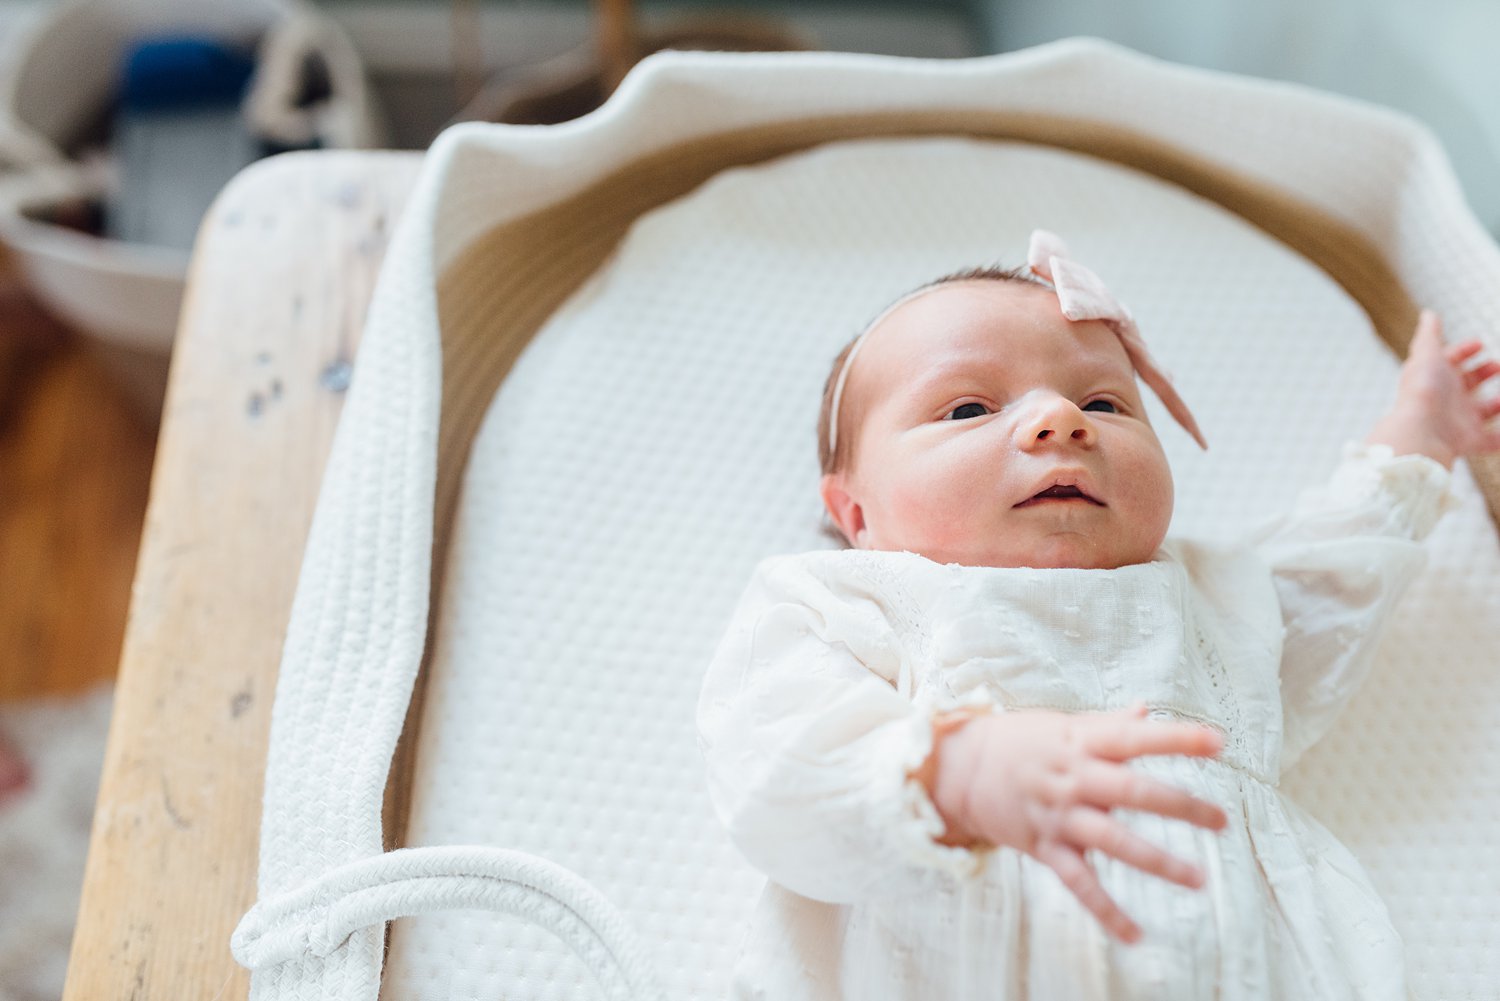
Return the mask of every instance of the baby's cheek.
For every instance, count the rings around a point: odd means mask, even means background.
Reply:
[[[947,483],[936,479],[932,482],[910,482],[891,494],[891,508],[897,531],[903,539],[903,548],[923,553],[944,549],[968,538],[978,530],[974,523],[975,492],[960,483]]]
[[[891,534],[911,538],[927,538],[933,530],[940,528],[938,517],[942,505],[934,493],[918,484],[907,484],[893,491],[889,497],[888,512]]]
[[[1122,507],[1127,516],[1129,531],[1147,552],[1153,552],[1166,535],[1171,519],[1174,503],[1174,486],[1165,458],[1147,454],[1138,465],[1136,474],[1127,481]]]

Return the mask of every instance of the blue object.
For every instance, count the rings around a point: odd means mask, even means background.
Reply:
[[[242,51],[209,38],[188,36],[163,36],[141,41],[126,57],[120,94],[121,104],[126,111],[146,112],[216,106],[238,107],[255,66],[253,59]]]
[[[113,153],[119,165],[119,186],[105,206],[105,233],[126,242],[190,249],[202,217],[221,187],[241,169],[262,155],[261,144],[241,115],[241,104],[256,65],[241,51],[207,37],[163,36],[141,41],[126,58],[112,134]]]

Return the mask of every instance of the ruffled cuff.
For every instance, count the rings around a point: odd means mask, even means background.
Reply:
[[[1452,475],[1441,463],[1421,454],[1396,455],[1390,446],[1384,444],[1350,443],[1344,447],[1343,460],[1327,486],[1326,498],[1331,505],[1368,506],[1383,510],[1387,519],[1384,533],[1420,540],[1429,534],[1441,516],[1457,504],[1450,488]]]
[[[877,792],[883,801],[895,804],[898,815],[893,831],[897,849],[905,861],[918,866],[943,872],[957,879],[968,879],[982,872],[994,848],[987,846],[960,847],[941,844],[939,840],[947,833],[947,827],[925,786],[916,774],[931,755],[933,747],[933,724],[936,717],[959,710],[1000,711],[999,705],[982,691],[973,691],[966,698],[918,705],[901,740],[890,747],[890,760],[881,763],[877,770],[886,786]]]

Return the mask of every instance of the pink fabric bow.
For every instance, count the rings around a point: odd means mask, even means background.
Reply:
[[[1095,273],[1070,258],[1063,240],[1051,232],[1039,229],[1032,232],[1028,254],[1028,266],[1033,273],[1050,283],[1057,295],[1061,312],[1070,321],[1100,320],[1110,327],[1120,339],[1134,368],[1141,378],[1157,395],[1169,412],[1204,450],[1207,444],[1193,416],[1165,373],[1152,358],[1127,307],[1119,302]]]

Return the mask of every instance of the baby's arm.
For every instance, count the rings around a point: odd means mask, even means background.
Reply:
[[[1423,310],[1398,382],[1397,399],[1390,412],[1378,422],[1366,441],[1371,444],[1387,444],[1396,455],[1423,454],[1451,469],[1456,457],[1500,451],[1500,428],[1491,423],[1500,413],[1500,399],[1481,400],[1478,387],[1500,373],[1500,363],[1482,357],[1483,345],[1477,339],[1445,347],[1439,318],[1431,311]]]
[[[932,753],[931,714],[916,706],[910,692],[910,658],[891,619],[898,583],[869,581],[854,554],[814,553],[769,559],[756,569],[707,670],[698,709],[698,729],[706,764],[710,798],[727,833],[746,859],[778,884],[806,898],[836,904],[856,904],[928,895],[947,882],[969,878],[984,865],[985,854],[937,842],[944,829],[927,793],[911,776]]]
[[[1284,771],[1324,736],[1372,669],[1379,638],[1399,599],[1426,561],[1420,544],[1448,506],[1449,470],[1458,457],[1500,450],[1500,401],[1483,399],[1481,393],[1500,373],[1500,364],[1486,358],[1478,340],[1445,347],[1437,315],[1424,310],[1416,328],[1391,409],[1372,429],[1364,449],[1353,449],[1328,483],[1303,493],[1290,513],[1263,526],[1250,541],[1270,571],[1281,608],[1284,628],[1280,674],[1284,729],[1280,765]]]
[[[1114,712],[1067,713],[1040,711],[949,715],[935,722],[934,751],[917,774],[947,826],[946,844],[969,845],[977,843],[1010,846],[1049,866],[1110,932],[1125,942],[1136,942],[1141,932],[1107,894],[1084,856],[1084,850],[1095,848],[1126,863],[1188,887],[1201,887],[1204,877],[1198,869],[1138,837],[1108,814],[1114,808],[1148,811],[1216,830],[1224,829],[1228,819],[1220,808],[1127,768],[1123,763],[1136,756],[1170,754],[1215,757],[1223,745],[1219,733],[1202,726],[1145,720],[1146,707]]]

